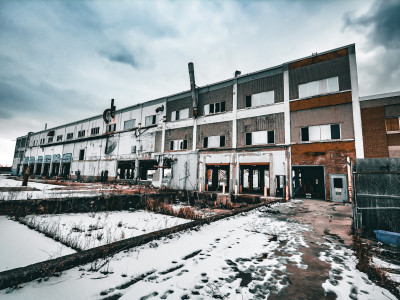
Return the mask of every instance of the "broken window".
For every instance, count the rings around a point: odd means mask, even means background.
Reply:
[[[112,132],[116,131],[116,124],[110,124],[106,126],[106,132]]]
[[[53,141],[53,137],[49,137],[48,139],[48,143],[52,143]]]
[[[41,140],[40,138],[40,143],[41,145],[45,143],[45,139],[43,137]]]
[[[187,149],[187,140],[174,140],[170,141],[170,150],[183,150]]]
[[[340,139],[340,125],[338,124],[332,124],[328,125],[321,125],[305,127],[301,128],[301,141],[316,141],[329,140]]]
[[[339,87],[338,78],[337,76],[333,77],[316,81],[309,82],[302,84],[298,85],[299,91],[299,98],[310,97],[316,95],[330,93],[339,91]]]
[[[91,135],[94,135],[99,134],[99,129],[101,128],[97,127],[93,127],[95,128],[91,128]]]
[[[171,121],[179,120],[181,119],[185,119],[189,118],[189,108],[188,108],[177,111],[173,111],[171,114]]]
[[[270,130],[268,131],[258,131],[247,133],[246,134],[246,145],[255,145],[270,144],[274,144],[275,142],[275,134],[274,130]]]
[[[251,95],[251,107],[255,107],[264,105],[273,104],[274,102],[274,91],[267,91],[269,92],[265,92],[254,94]]]
[[[225,136],[211,136],[209,137],[204,137],[203,142],[203,148],[216,148],[225,146]]]
[[[57,137],[57,141],[62,141],[63,137],[63,135],[58,135]]]
[[[207,115],[216,113],[225,112],[225,106],[226,108],[225,101],[221,101],[223,102],[218,102],[204,105],[204,115]]]
[[[145,126],[148,126],[156,124],[156,117],[158,116],[154,115],[150,115],[152,116],[146,116],[145,119]]]
[[[85,135],[85,130],[82,130],[78,131],[78,138],[84,137]]]
[[[130,119],[132,120],[128,120],[124,122],[124,130],[128,130],[133,128],[136,127],[136,119]]]
[[[67,135],[66,139],[69,140],[73,138],[73,133],[67,133]]]

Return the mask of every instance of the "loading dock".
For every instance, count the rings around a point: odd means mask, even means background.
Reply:
[[[147,180],[152,181],[154,174],[156,171],[158,167],[158,163],[157,160],[139,160],[139,179],[142,180]]]
[[[292,166],[293,185],[294,197],[317,199],[325,200],[325,174],[323,166]]]
[[[225,184],[225,192],[229,191],[229,181],[230,177],[229,175],[230,165],[228,164],[206,164],[206,191],[223,191],[223,187]]]
[[[133,160],[131,161],[119,161],[118,164],[118,168],[117,173],[119,177],[119,179],[134,179],[135,167],[135,161]]]
[[[241,163],[240,166],[240,193],[242,194],[246,193],[253,194],[264,194],[266,188],[267,195],[270,196],[270,186],[269,188],[270,180],[270,176],[269,163]]]

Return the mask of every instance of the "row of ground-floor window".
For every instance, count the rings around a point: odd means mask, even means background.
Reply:
[[[229,193],[229,192],[243,194],[256,194],[270,196],[271,183],[274,187],[274,196],[279,197],[285,197],[286,176],[282,175],[276,175],[271,179],[270,163],[249,163],[239,164],[239,178],[238,183],[233,186],[229,186],[234,183],[230,178],[231,174],[230,170],[231,166],[229,163],[222,164],[206,164],[204,182],[199,188],[203,191],[215,191]],[[325,174],[325,170],[324,166],[292,166],[292,193],[293,197],[303,198],[322,199],[328,198],[326,192],[330,193],[329,197],[331,201],[342,202],[348,200],[347,179],[346,174]],[[116,180],[130,180],[153,181],[156,171],[160,170],[159,178],[167,178],[173,176],[170,163],[160,166],[158,160],[132,160],[117,162]],[[17,169],[20,175],[27,172],[31,175],[46,177],[58,177],[66,179],[73,179],[80,180],[82,175],[79,170],[71,175],[71,162],[66,163],[42,163],[18,165]],[[98,179],[101,181],[108,181],[109,170],[102,170]],[[326,191],[326,176],[328,176],[330,190]]]

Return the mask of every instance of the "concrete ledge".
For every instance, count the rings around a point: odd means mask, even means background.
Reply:
[[[250,211],[261,206],[266,205],[265,203],[255,205],[235,210],[219,215],[179,225],[173,227],[123,240],[102,246],[90,249],[73,254],[19,268],[0,272],[0,289],[17,286],[19,284],[25,283],[43,277],[49,277],[56,273],[73,268],[80,265],[88,263],[100,258],[104,258],[115,254],[121,251],[137,246],[145,244],[151,241],[156,240],[174,233],[189,229],[236,215],[241,213]]]
[[[161,194],[127,194],[119,195],[107,194],[100,196],[90,197],[45,199],[25,200],[18,200],[0,201],[0,215],[7,215],[21,217],[31,214],[51,214],[74,213],[80,213],[98,211],[104,211],[125,210],[141,208],[146,200],[153,200],[171,203],[175,194],[171,193],[163,193]]]

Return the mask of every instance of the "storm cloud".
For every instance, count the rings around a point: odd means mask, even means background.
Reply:
[[[364,95],[394,91],[400,81],[398,66],[399,52],[399,2],[381,1],[207,1],[22,1],[0,0],[0,128],[0,163],[11,163],[15,138],[28,132],[42,130],[46,122],[51,127],[99,114],[109,106],[110,99],[114,98],[117,109],[190,89],[187,62],[194,62],[197,85],[201,86],[233,77],[234,71],[239,70],[244,74],[271,67],[295,59],[356,42],[360,94]]]

